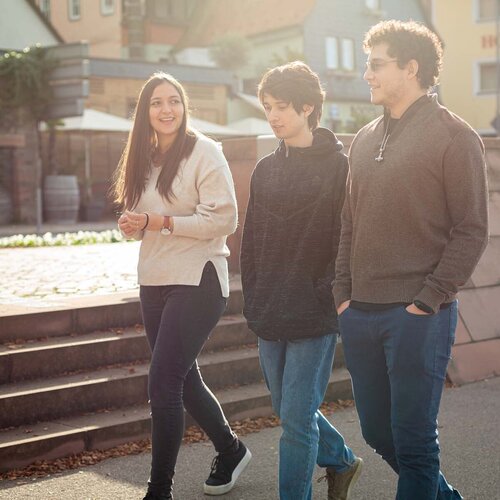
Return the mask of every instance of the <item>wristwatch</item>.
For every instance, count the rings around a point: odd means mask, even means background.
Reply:
[[[161,234],[164,235],[168,235],[172,234],[171,228],[170,228],[169,224],[169,220],[170,220],[168,216],[164,216],[163,221],[163,225],[160,231]]]
[[[433,314],[434,312],[432,308],[430,306],[419,300],[414,300],[413,303],[418,309],[429,314]]]

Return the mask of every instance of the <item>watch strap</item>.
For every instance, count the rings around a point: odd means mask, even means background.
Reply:
[[[172,232],[171,225],[171,220],[169,216],[163,216],[163,222],[161,230],[160,228],[160,233],[163,235],[170,235]]]
[[[416,307],[422,311],[427,313],[430,314],[434,313],[433,308],[421,301],[417,299],[418,300],[414,300],[413,303]]]

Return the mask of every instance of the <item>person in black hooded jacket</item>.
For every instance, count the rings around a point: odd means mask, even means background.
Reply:
[[[328,498],[336,500],[349,498],[351,488],[359,475],[362,463],[346,445],[342,436],[319,411],[330,377],[338,335],[337,318],[331,291],[341,225],[340,216],[343,203],[348,166],[346,157],[341,151],[343,147],[331,131],[318,127],[324,96],[318,76],[304,63],[295,62],[269,70],[260,82],[258,94],[269,122],[280,142],[276,151],[259,161],[252,176],[241,250],[241,271],[244,300],[244,313],[250,329],[259,337],[259,356],[265,380],[270,391],[274,410],[281,419],[283,432],[280,443],[279,486],[281,500],[309,500],[312,492],[311,481],[315,464],[326,468],[328,483]]]

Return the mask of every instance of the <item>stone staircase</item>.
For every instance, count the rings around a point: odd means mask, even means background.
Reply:
[[[150,427],[147,388],[149,349],[140,320],[140,311],[136,295],[122,296],[116,295],[79,301],[71,306],[25,314],[14,314],[0,317],[0,472],[29,465],[37,460],[49,460],[88,450],[104,449],[149,436]],[[216,394],[229,420],[269,415],[272,411],[268,392],[262,380],[255,337],[248,329],[241,313],[242,299],[240,287],[236,284],[232,288],[228,309],[214,330],[198,360],[205,381]],[[350,380],[343,363],[342,347],[339,343],[326,400],[352,398]],[[193,421],[188,417],[186,425],[193,425]]]

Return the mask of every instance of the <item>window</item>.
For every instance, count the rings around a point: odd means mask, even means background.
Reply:
[[[153,14],[155,18],[160,19],[167,19],[172,16],[172,4],[171,0],[154,0],[153,6],[154,8]]]
[[[333,37],[326,37],[326,65],[328,69],[339,69],[339,61],[338,42],[337,38]]]
[[[479,79],[478,94],[489,94],[496,93],[497,89],[497,67],[496,62],[491,62],[487,63],[479,63]]]
[[[196,5],[196,1],[190,0],[188,0],[183,2],[184,8],[184,19],[189,20],[194,9]]]
[[[489,21],[497,19],[497,6],[498,0],[475,0],[476,18],[477,21]]]
[[[167,22],[173,24],[184,24],[189,21],[195,8],[200,0],[146,0],[145,6],[148,18],[158,22]]]
[[[343,70],[350,71],[354,71],[355,67],[354,62],[354,40],[346,38],[341,39],[342,57],[341,65]]]
[[[40,2],[39,6],[40,10],[45,17],[50,20],[50,0],[40,0]]]
[[[101,14],[104,16],[108,15],[112,15],[114,12],[114,0],[101,0]]]
[[[327,37],[325,41],[326,43],[326,65],[327,69],[336,70],[341,70],[351,72],[355,70],[354,49],[354,40],[349,38],[340,38],[340,50],[339,47],[339,40],[335,37]]]
[[[80,19],[81,15],[80,0],[68,0],[68,15],[70,20],[76,20]]]
[[[368,10],[372,11],[376,11],[380,10],[380,0],[365,0],[365,6]]]

